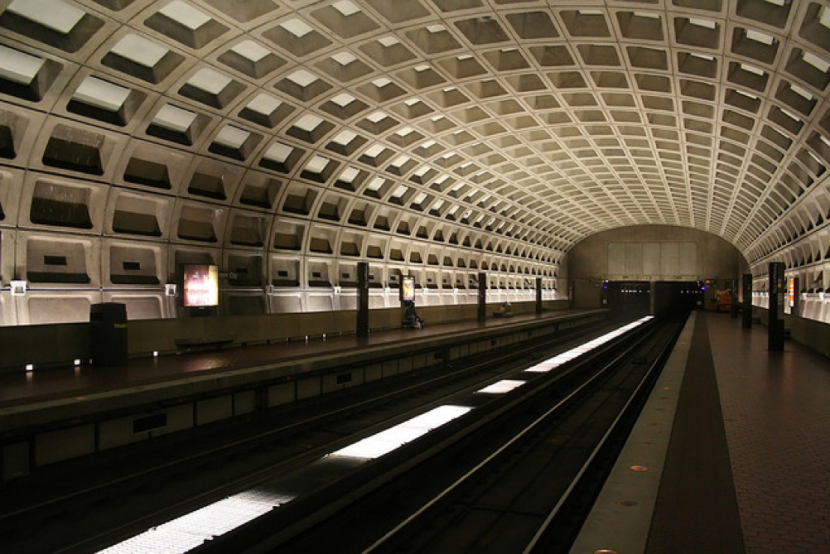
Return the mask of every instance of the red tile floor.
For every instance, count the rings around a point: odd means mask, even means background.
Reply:
[[[706,313],[705,317],[711,344],[732,470],[746,549],[750,553],[783,553],[830,552],[830,360],[788,339],[783,352],[767,352],[767,328],[755,325],[751,330],[742,330],[740,321],[724,315]]]

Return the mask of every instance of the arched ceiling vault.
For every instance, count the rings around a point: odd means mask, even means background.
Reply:
[[[123,213],[153,213],[153,202],[176,196],[176,210],[157,218],[171,241],[199,239],[206,206],[239,210],[237,233],[246,234],[245,215],[269,214],[271,230],[290,238],[293,221],[403,237],[398,226],[411,220],[449,234],[479,232],[511,244],[510,251],[554,263],[579,240],[599,231],[637,224],[678,225],[715,233],[737,246],[751,263],[762,261],[793,241],[810,239],[827,226],[830,204],[825,171],[830,160],[830,113],[826,107],[830,69],[830,9],[824,0],[686,0],[550,2],[535,0],[0,0],[0,97],[5,131],[3,165],[75,178],[128,191],[108,203],[109,222],[102,232],[135,234],[141,223],[118,225],[118,202],[124,201]]]

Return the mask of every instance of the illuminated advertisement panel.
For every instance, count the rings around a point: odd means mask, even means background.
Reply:
[[[402,278],[401,297],[401,301],[414,301],[415,297],[415,281],[414,277],[409,276],[405,276]]]
[[[219,300],[219,285],[218,266],[212,265],[186,265],[183,269],[183,298],[185,307],[211,307],[218,306]]]
[[[789,305],[791,308],[795,306],[796,295],[795,286],[795,279],[790,278],[792,279],[788,279],[788,297]]]

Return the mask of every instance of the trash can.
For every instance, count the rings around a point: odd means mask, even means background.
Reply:
[[[127,364],[128,350],[128,334],[126,305],[119,303],[102,303],[90,305],[90,361],[93,366],[119,366]]]

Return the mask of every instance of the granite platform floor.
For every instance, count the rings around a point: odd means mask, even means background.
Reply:
[[[767,348],[767,328],[758,325],[744,330],[740,321],[725,314],[701,313],[697,320],[648,541],[648,552],[799,553],[830,552],[830,360],[788,339],[783,352],[770,352]]]
[[[712,352],[746,551],[750,553],[806,553],[830,552],[830,360],[790,340],[786,341],[784,352],[768,352],[767,347],[767,327],[756,326],[749,330],[742,329],[739,320],[713,314],[705,315]]]

